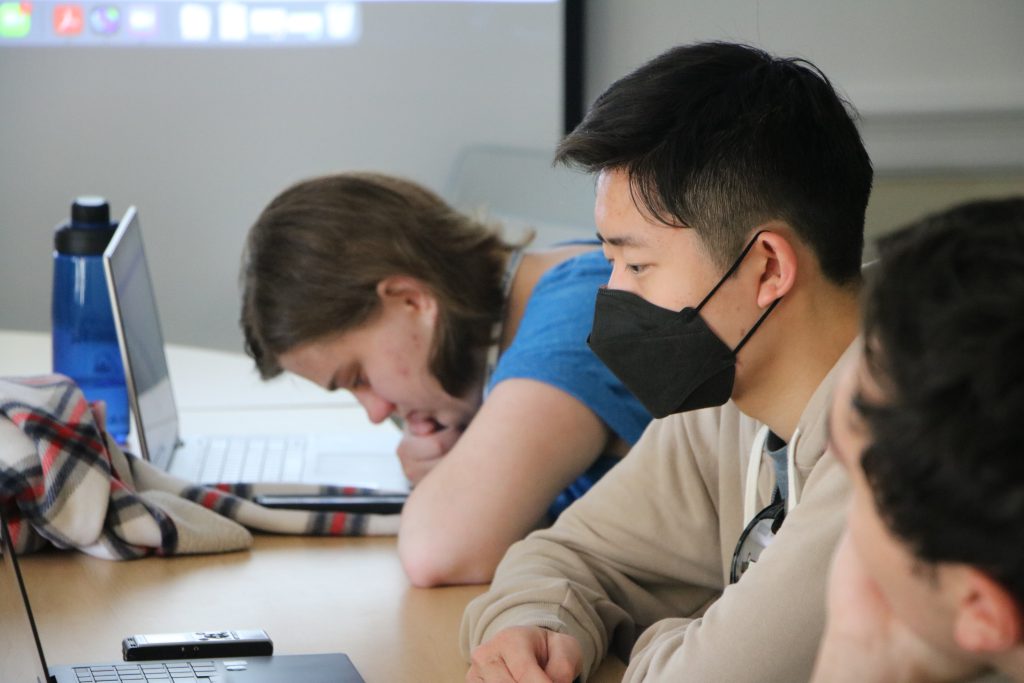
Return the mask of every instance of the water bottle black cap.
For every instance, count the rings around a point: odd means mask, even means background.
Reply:
[[[107,229],[110,224],[110,208],[108,202],[101,196],[79,196],[73,203],[71,209],[71,220],[73,225],[96,225]]]
[[[116,229],[116,225],[110,223],[110,210],[108,202],[100,196],[81,196],[74,201],[71,208],[71,221],[58,226],[54,235],[54,247],[59,254],[77,256],[90,256],[102,254]]]

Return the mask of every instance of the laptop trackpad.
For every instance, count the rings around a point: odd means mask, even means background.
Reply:
[[[316,442],[311,471],[307,473],[306,481],[335,482],[339,484],[394,491],[408,491],[409,487],[398,459],[394,452],[396,439],[383,439],[375,443],[365,443],[356,448],[346,439],[318,438]],[[385,445],[384,440],[393,442]]]

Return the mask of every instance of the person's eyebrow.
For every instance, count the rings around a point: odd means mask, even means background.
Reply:
[[[623,236],[617,236],[605,237],[599,231],[596,238],[603,244],[619,247],[641,247],[646,246],[646,241],[631,235]]]

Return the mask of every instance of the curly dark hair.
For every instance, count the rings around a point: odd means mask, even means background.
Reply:
[[[886,398],[873,404],[860,395],[853,402],[868,424],[873,442],[861,459],[882,518],[927,566],[947,562],[968,564],[987,573],[1024,605],[1024,447],[1020,438],[1024,420],[1024,197],[969,202],[914,224],[879,241],[880,264],[867,289],[864,328],[867,368]]]
[[[628,174],[637,205],[666,224],[694,229],[712,257],[723,269],[736,258],[755,227],[768,220],[784,220],[813,251],[825,276],[837,284],[859,283],[866,207],[872,184],[873,168],[856,126],[852,109],[837,93],[825,75],[809,61],[796,58],[778,58],[751,46],[713,41],[672,48],[613,84],[598,98],[580,125],[560,143],[555,161],[577,166],[592,173],[622,169]]]

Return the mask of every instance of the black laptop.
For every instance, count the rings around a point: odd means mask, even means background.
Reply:
[[[0,504],[0,532],[2,536],[3,566],[0,572],[0,682],[5,683],[91,683],[123,681],[134,683],[153,681],[168,683],[185,680],[196,683],[364,683],[362,679],[347,656],[339,653],[314,655],[278,655],[245,658],[124,662],[47,667],[42,643],[37,629],[3,509]]]

